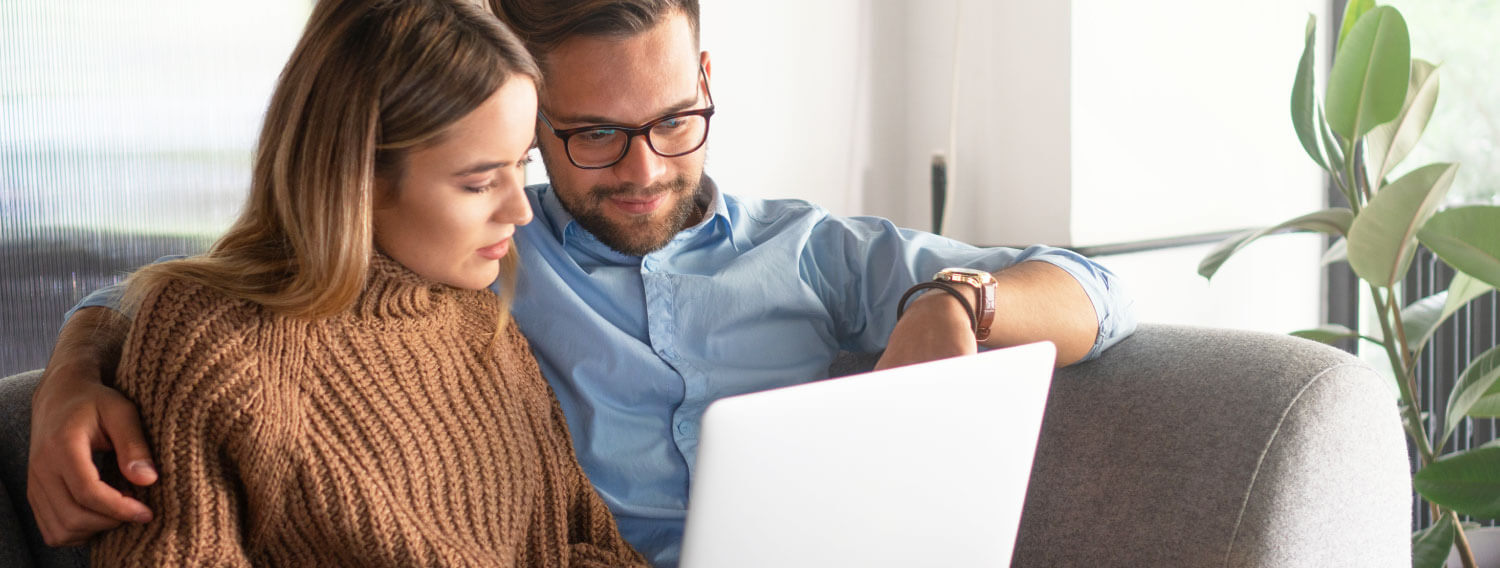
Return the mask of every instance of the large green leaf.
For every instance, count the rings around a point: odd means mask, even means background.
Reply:
[[[1500,518],[1500,446],[1492,442],[1481,447],[1460,453],[1451,454],[1433,462],[1420,470],[1413,478],[1413,488],[1428,500],[1462,514],[1483,518]]]
[[[1415,532],[1413,536],[1412,546],[1413,552],[1412,564],[1413,568],[1441,568],[1448,557],[1455,539],[1455,532],[1452,516],[1444,514],[1439,521],[1427,529]]]
[[[1495,286],[1476,279],[1463,272],[1457,272],[1450,283],[1448,294],[1447,303],[1444,308],[1444,314],[1452,314],[1475,298],[1490,291],[1495,290]]]
[[[1497,381],[1469,409],[1468,414],[1471,417],[1482,418],[1500,418],[1500,381]]]
[[[1456,269],[1493,286],[1500,287],[1500,206],[1481,205],[1450,208],[1437,214],[1422,228],[1419,237],[1424,244],[1448,264]]]
[[[1346,235],[1354,218],[1354,214],[1349,209],[1333,208],[1310,213],[1268,228],[1247,231],[1241,234],[1223,241],[1207,254],[1200,263],[1198,270],[1199,274],[1206,278],[1211,278],[1228,258],[1258,238],[1283,231],[1296,230],[1312,231],[1338,235]]]
[[[1348,234],[1348,256],[1351,267],[1362,279],[1381,287],[1389,287],[1403,278],[1409,266],[1416,247],[1418,231],[1443,201],[1457,171],[1457,165],[1440,163],[1426,166],[1409,173],[1396,181],[1374,196],[1353,222]]]
[[[1402,309],[1402,319],[1408,340],[1407,347],[1414,353],[1419,352],[1443,322],[1459,309],[1475,298],[1495,288],[1460,272],[1452,280],[1448,290],[1420,300]]]
[[[1490,391],[1485,393],[1480,399],[1476,401],[1469,411],[1469,416],[1479,418],[1500,418],[1500,383],[1491,386]]]
[[[1456,427],[1460,423],[1468,416],[1471,409],[1500,379],[1500,345],[1488,350],[1473,360],[1460,376],[1450,395],[1444,429],[1438,441],[1438,448],[1443,445]]]
[[[1319,149],[1317,127],[1313,122],[1316,106],[1314,91],[1315,44],[1316,16],[1309,14],[1305,32],[1305,45],[1298,67],[1291,98],[1291,112],[1294,128],[1302,145],[1309,156],[1323,168],[1328,169]]]
[[[1396,165],[1407,156],[1415,146],[1428,123],[1436,104],[1439,90],[1438,77],[1432,64],[1419,59],[1412,59],[1411,69],[1406,98],[1401,111],[1395,120],[1380,125],[1370,131],[1366,138],[1366,150],[1365,159],[1367,170],[1374,184],[1382,183]]]
[[[1407,349],[1415,353],[1420,351],[1435,330],[1449,314],[1444,314],[1444,309],[1449,292],[1443,291],[1412,303],[1401,310],[1401,319],[1407,340]]]
[[[1335,47],[1335,53],[1342,49],[1346,38],[1358,20],[1366,13],[1374,7],[1374,0],[1351,0],[1346,3],[1339,35]]]
[[[1348,141],[1352,141],[1380,124],[1394,119],[1400,111],[1405,98],[1410,68],[1410,41],[1405,21],[1398,11],[1388,6],[1378,6],[1361,16],[1338,50],[1330,76],[1326,102],[1327,118],[1334,131]]]

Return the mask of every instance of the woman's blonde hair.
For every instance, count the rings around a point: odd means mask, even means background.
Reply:
[[[372,223],[377,177],[392,182],[399,180],[409,151],[436,143],[445,129],[478,107],[511,77],[521,74],[540,84],[540,72],[518,38],[481,5],[467,0],[319,0],[274,90],[260,135],[248,200],[239,218],[206,254],[144,267],[130,278],[125,305],[130,314],[147,293],[172,278],[196,282],[289,316],[315,318],[348,310],[363,288],[374,249]],[[501,313],[506,313],[515,283],[515,252],[502,265]]]

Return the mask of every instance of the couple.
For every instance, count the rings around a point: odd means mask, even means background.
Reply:
[[[157,265],[136,277],[124,304],[138,309],[134,328],[99,306],[78,311],[67,323],[35,399],[29,495],[49,543],[75,543],[126,521],[95,552],[157,554],[212,545],[255,560],[313,563],[316,555],[363,555],[368,564],[473,563],[463,554],[496,554],[521,564],[640,562],[622,537],[659,567],[676,564],[701,413],[716,398],[821,378],[837,350],[884,350],[884,367],[1044,339],[1058,344],[1060,365],[1094,356],[1132,331],[1133,317],[1111,273],[1080,257],[1054,248],[979,249],[870,218],[840,218],[803,202],[746,200],[722,193],[703,173],[713,65],[697,45],[698,11],[694,0],[493,0],[494,9],[538,60],[542,78],[479,17],[460,1],[321,1],[276,91],[258,154],[250,204],[236,226],[205,257]],[[914,296],[896,319],[902,293],[950,266],[994,270],[993,281]],[[100,483],[88,456],[90,444],[117,449],[120,470],[144,491],[147,506]],[[520,189],[520,163],[534,138],[552,184]],[[507,282],[515,282],[514,324],[503,323]],[[985,293],[995,302],[993,324],[982,325]],[[85,305],[117,305],[107,297]]]

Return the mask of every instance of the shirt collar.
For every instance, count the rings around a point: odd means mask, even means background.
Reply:
[[[741,252],[747,250],[748,241],[736,232],[725,196],[719,191],[715,182],[705,174],[701,177],[699,199],[708,201],[708,217],[684,231],[690,231],[716,224],[725,232],[734,247]],[[575,238],[581,237],[596,240],[594,236],[581,226],[562,204],[555,189],[548,184],[539,188],[540,206],[549,223],[549,227],[555,237],[565,248],[568,244],[570,237]]]

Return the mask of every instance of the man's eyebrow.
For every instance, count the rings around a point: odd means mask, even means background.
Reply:
[[[620,123],[620,121],[597,115],[584,114],[580,115],[554,115],[549,112],[547,114],[558,122],[571,124],[590,125],[634,126]],[[657,117],[664,116],[690,109],[700,98],[695,94],[694,96],[664,108],[650,120],[654,120]]]
[[[452,174],[453,177],[458,177],[471,175],[507,166],[509,162],[499,161],[501,162],[484,162],[472,165]]]

